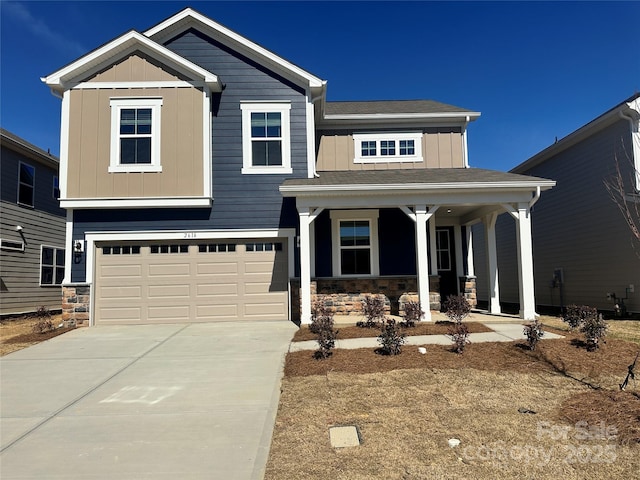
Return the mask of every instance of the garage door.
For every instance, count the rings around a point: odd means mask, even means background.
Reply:
[[[288,316],[288,277],[286,239],[245,241],[212,241],[196,243],[176,242],[97,244],[96,253],[94,320],[98,324],[129,324],[207,322],[237,320],[286,320]]]

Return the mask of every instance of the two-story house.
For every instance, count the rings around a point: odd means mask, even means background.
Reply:
[[[468,168],[467,127],[480,113],[431,101],[327,102],[327,82],[195,11],[188,8],[142,33],[130,31],[42,79],[62,101],[61,154],[61,205],[68,211],[66,273],[64,292],[66,316],[93,324],[187,322],[250,319],[310,321],[312,297],[320,292],[333,294],[342,314],[356,308],[354,298],[367,293],[386,293],[394,310],[403,294],[417,294],[424,305],[437,305],[442,296],[474,288],[470,224],[481,221],[489,225],[488,255],[495,259],[496,244],[491,234],[497,213],[507,209],[517,221],[523,318],[534,316],[530,209],[541,193],[555,182],[533,177]]]
[[[0,315],[32,313],[43,307],[53,310],[60,310],[60,286],[64,277],[65,261],[65,211],[60,208],[58,200],[59,194],[58,158],[4,129],[0,129],[0,289]]]

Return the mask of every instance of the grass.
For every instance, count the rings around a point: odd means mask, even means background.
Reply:
[[[452,353],[444,346],[428,345],[426,355],[419,354],[416,347],[405,346],[401,355],[394,357],[375,355],[373,349],[337,350],[328,360],[314,360],[311,352],[294,352],[287,356],[279,408],[265,479],[327,478],[346,479],[384,478],[388,479],[457,478],[492,479],[558,479],[634,478],[640,470],[640,390],[632,383],[625,393],[617,388],[639,348],[640,322],[616,323],[610,322],[610,335],[606,344],[597,352],[586,352],[578,335],[567,333],[562,323],[553,324],[567,337],[559,340],[542,340],[534,353],[519,342],[470,344],[462,355]],[[330,446],[328,430],[333,425],[357,425],[363,444],[358,447],[335,449]],[[460,447],[449,448],[449,438],[461,439]],[[542,322],[551,326],[553,319],[545,317]],[[604,438],[605,434],[614,432],[616,438]]]

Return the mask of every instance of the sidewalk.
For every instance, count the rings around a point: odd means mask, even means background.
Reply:
[[[497,323],[481,322],[493,331],[492,332],[472,333],[468,336],[471,343],[490,342],[509,342],[515,340],[522,340],[526,339],[523,330],[522,322],[518,321],[517,323]],[[453,341],[445,335],[422,335],[418,336],[407,336],[405,344],[414,346],[439,344],[437,345],[451,345]],[[341,349],[376,348],[380,346],[376,337],[336,340],[335,348]],[[319,344],[314,340],[299,342],[291,342],[289,352],[308,350],[316,350]],[[545,332],[543,339],[556,339],[563,337],[549,332]]]

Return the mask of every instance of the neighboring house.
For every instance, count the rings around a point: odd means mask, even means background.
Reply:
[[[616,306],[610,292],[623,299],[629,312],[640,312],[640,243],[634,240],[629,226],[605,187],[605,181],[615,177],[617,161],[627,188],[628,202],[640,202],[640,135],[639,131],[640,111],[640,95],[636,94],[513,169],[512,173],[540,176],[555,180],[558,185],[535,205],[533,228],[533,247],[535,262],[535,297],[540,309],[550,307],[556,310],[570,304],[588,305],[612,312]],[[500,298],[505,303],[518,303],[517,272],[511,257],[515,247],[503,241],[504,249],[499,250]],[[507,217],[498,221],[498,243],[513,236],[513,225]],[[483,274],[484,256],[481,248],[476,248],[476,273]],[[478,299],[486,301],[488,297],[486,289],[478,285]],[[474,240],[474,246],[481,247],[482,236],[478,235]]]
[[[0,129],[0,211],[0,316],[35,312],[42,306],[55,310],[61,310],[61,295],[60,288],[64,275],[65,261],[65,212],[59,205],[58,169],[59,163],[57,158],[4,129]]]
[[[479,113],[431,101],[327,102],[325,81],[191,9],[186,9],[142,33],[130,31],[42,79],[62,101],[61,156],[61,205],[68,211],[68,239],[75,249],[67,252],[64,294],[66,317],[95,324],[185,322],[249,319],[310,321],[311,303],[316,294],[329,294],[336,311],[347,314],[359,309],[359,301],[366,293],[385,293],[393,313],[399,309],[401,300],[415,296],[436,309],[444,295],[463,291],[473,299],[475,287],[468,225],[480,220],[489,221],[508,204],[520,221],[523,317],[534,317],[532,258],[530,247],[530,203],[553,181],[508,173],[468,168],[467,125],[479,117]]]

